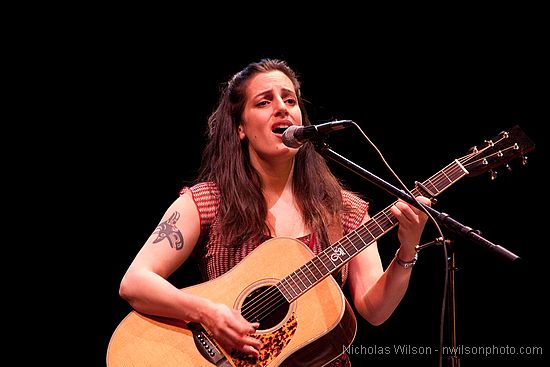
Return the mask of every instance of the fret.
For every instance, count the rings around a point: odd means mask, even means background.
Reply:
[[[351,257],[358,252],[358,250],[353,241],[351,241],[348,237],[344,237],[340,242],[343,240],[346,241],[341,245],[345,247],[346,251],[350,257]]]
[[[464,176],[466,172],[464,169],[464,168],[457,164],[457,168],[453,168],[452,172],[449,174],[451,178],[452,176],[453,178],[453,182]]]
[[[381,233],[385,232],[384,228],[381,226],[377,219],[378,217],[379,216],[374,216],[372,219],[373,223],[375,223],[379,228],[381,232]]]
[[[346,255],[342,255],[345,256],[344,260],[345,260],[351,257],[351,255],[347,248],[346,247],[344,243],[340,243],[340,241],[339,241],[335,243],[338,245],[344,250],[345,254]],[[354,253],[353,251],[352,254]]]
[[[329,273],[331,269],[328,268],[320,258],[319,256],[318,256],[311,260],[319,271],[323,274],[325,274]],[[321,267],[314,263],[317,262],[321,264],[324,269],[327,269],[324,272]]]
[[[290,281],[292,279],[286,279],[286,282],[290,290],[297,296],[301,293],[297,291],[297,289],[296,285],[292,285],[294,284]]]
[[[374,220],[375,219],[371,219],[371,220],[365,223],[366,226],[369,231],[369,233],[373,233],[375,234],[371,237],[375,238],[379,237],[383,232]]]
[[[448,183],[446,184],[451,183],[453,182],[444,171],[441,171],[444,176],[444,179],[445,177],[448,181]]]
[[[323,274],[317,267],[314,262],[313,260],[312,260],[305,264],[305,265],[312,274],[316,280],[318,280],[322,278]],[[310,265],[313,265],[313,270],[311,269]]]
[[[382,215],[377,215],[376,218],[378,219],[376,219],[380,226],[382,228],[387,230],[387,229],[392,227],[392,226],[397,223],[392,222],[389,217],[386,213],[382,213]]]
[[[295,288],[294,286],[293,289],[297,289],[301,292],[306,289],[305,288],[304,286],[303,290],[300,285],[296,280],[295,271],[288,276],[288,278],[295,284]]]
[[[431,192],[434,194],[436,194],[440,191],[439,190],[436,185],[431,182],[433,181],[429,179],[423,183],[426,188]]]
[[[277,285],[277,287],[289,303],[290,301],[298,297],[299,295],[298,293],[294,291],[293,294],[290,292],[294,290],[288,284],[288,279],[284,277]],[[289,286],[285,286],[286,283]]]
[[[330,259],[326,252],[328,250],[325,250],[318,255],[321,260],[329,272],[329,273],[336,269],[333,262]],[[324,257],[325,259],[322,258]]]
[[[376,238],[376,236],[371,232],[367,226],[369,222],[364,223],[361,227],[358,227],[364,229],[368,232],[369,237],[372,239]],[[361,237],[360,235],[359,237]]]
[[[382,213],[387,219],[388,222],[391,223],[392,226],[398,224],[398,222],[396,218],[389,211],[387,214],[386,210],[383,210]]]
[[[301,290],[303,285],[305,290],[306,288],[307,290],[308,286],[304,281],[303,278],[300,274],[301,270],[301,268],[299,268],[292,274],[294,274],[293,277],[297,278],[297,283],[299,284],[300,288]]]
[[[354,237],[360,241],[355,240],[354,243],[357,243],[359,248],[358,252],[362,250],[368,246],[375,238],[372,234],[367,228],[365,224],[364,224],[358,228],[354,233],[350,233],[347,237],[351,242],[352,238],[350,237]],[[363,232],[367,230],[368,234],[368,235]]]
[[[299,277],[302,282],[306,287],[307,288],[311,286],[314,282],[311,279],[311,277],[308,277],[306,273],[303,271],[308,268],[303,266],[299,268],[300,271],[303,275],[303,277]],[[306,284],[306,280],[308,284]],[[305,278],[305,282],[304,280]]]
[[[351,237],[354,236],[358,238],[362,243],[363,244],[359,244],[359,251],[366,247],[371,241],[375,239],[375,237],[368,229],[365,222],[365,224],[361,225],[357,230],[351,233],[347,236],[345,237],[347,238],[351,241]],[[368,234],[363,233],[366,231]],[[352,241],[354,244],[357,242]]]

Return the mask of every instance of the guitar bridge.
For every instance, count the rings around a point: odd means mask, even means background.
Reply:
[[[203,357],[210,362],[219,367],[230,367],[231,365],[227,359],[210,336],[204,329],[201,325],[192,323],[188,325],[193,334],[193,339],[198,350]]]

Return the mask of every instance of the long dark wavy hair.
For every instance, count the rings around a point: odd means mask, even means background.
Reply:
[[[303,116],[303,125],[310,125],[300,91],[300,84],[296,74],[285,61],[274,59],[264,59],[248,65],[234,76],[223,86],[217,107],[208,119],[208,141],[204,151],[197,182],[207,181],[216,183],[220,191],[221,197],[220,210],[221,234],[227,241],[228,246],[236,245],[249,237],[259,237],[270,232],[266,221],[267,207],[262,191],[262,185],[259,174],[251,164],[247,147],[247,139],[239,139],[238,129],[246,99],[246,87],[251,78],[260,73],[275,71],[283,72],[292,82],[297,95],[298,104]],[[333,220],[339,220],[343,208],[341,192],[343,187],[331,172],[324,158],[316,151],[314,146],[309,142],[302,145],[295,156],[292,184],[294,194],[305,224],[309,229],[317,233],[321,246],[329,245],[327,227]]]

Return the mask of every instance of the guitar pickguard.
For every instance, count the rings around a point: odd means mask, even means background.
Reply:
[[[262,342],[262,347],[260,350],[260,356],[256,358],[237,351],[232,353],[231,356],[236,367],[246,367],[255,366],[262,367],[267,365],[281,353],[291,340],[297,329],[297,320],[294,313],[293,313],[283,326],[276,330],[265,333],[252,335],[254,337],[258,339]]]

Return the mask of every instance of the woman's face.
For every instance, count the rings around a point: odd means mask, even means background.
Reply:
[[[239,130],[239,136],[241,140],[248,139],[248,145],[251,158],[256,157],[263,160],[276,157],[293,157],[297,151],[284,145],[282,141],[282,132],[290,125],[302,125],[302,115],[292,81],[283,73],[279,71],[256,74],[249,82],[246,89],[246,100]]]

